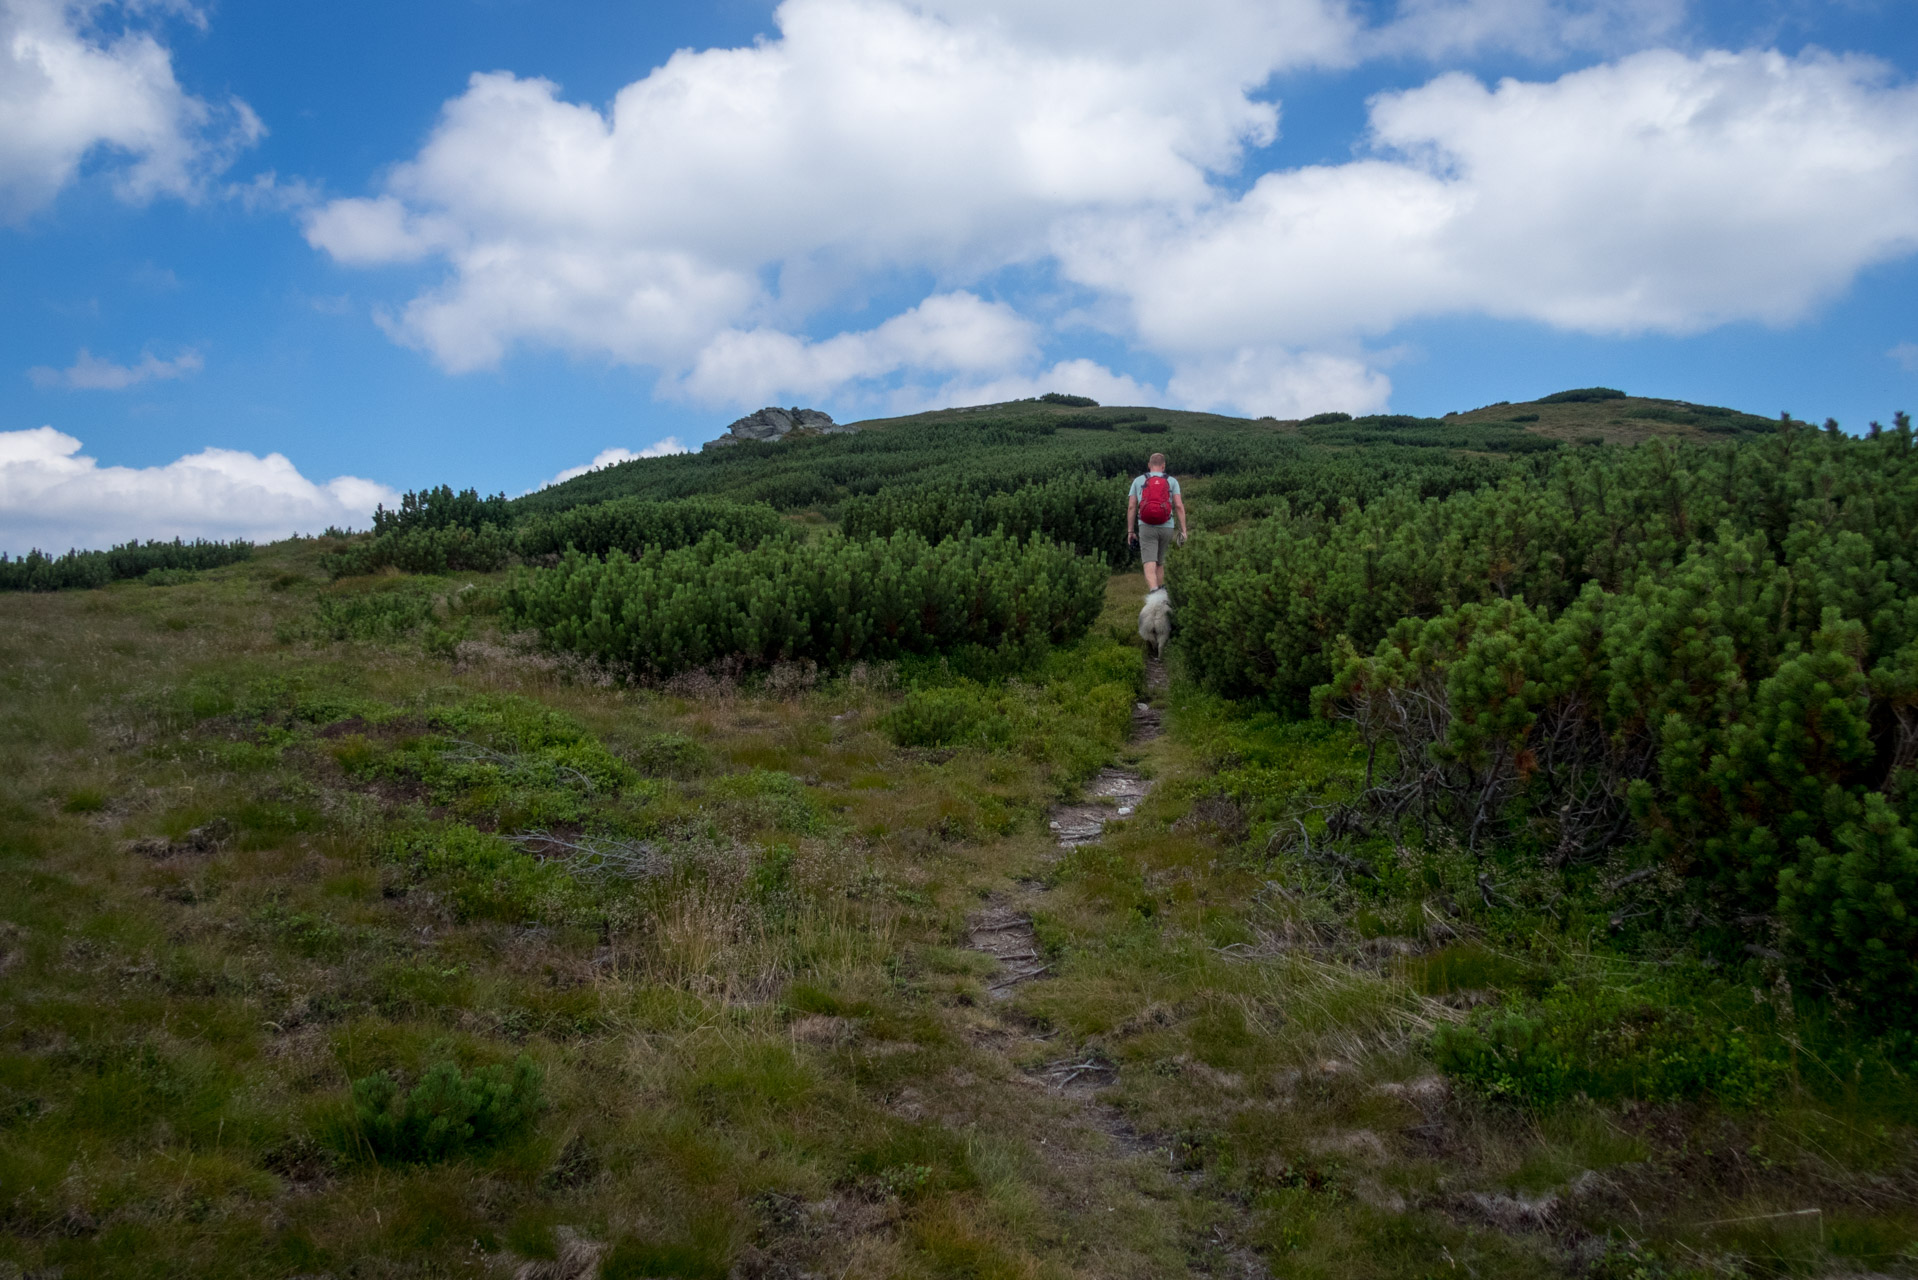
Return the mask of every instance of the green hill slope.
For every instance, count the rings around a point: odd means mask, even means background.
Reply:
[[[857,434],[630,463],[516,502],[435,488],[380,516],[377,534],[210,548],[152,544],[41,564],[0,605],[0,1276],[755,1278],[1593,1280],[1912,1275],[1918,1251],[1918,444],[1904,415],[1870,437],[1593,390],[1431,419],[1327,414],[1296,422],[1024,403],[874,422]],[[1185,478],[1196,534],[1169,562],[1175,634],[1163,663],[1144,652],[1120,498],[1154,448]]]
[[[1593,441],[1632,443],[1658,434],[1683,438],[1722,438],[1774,427],[1774,422],[1728,409],[1622,396],[1597,401],[1542,401],[1497,405],[1443,418],[1375,415],[1352,419],[1333,413],[1303,420],[1250,419],[1145,406],[1072,407],[1028,401],[941,410],[856,423],[858,434],[748,444],[720,451],[629,462],[593,472],[516,500],[512,507],[523,512],[549,512],[625,496],[659,500],[709,495],[769,504],[782,510],[832,509],[846,499],[904,485],[957,485],[1003,491],[1077,470],[1112,479],[1137,474],[1150,451],[1166,451],[1181,478],[1258,472],[1358,446],[1384,448],[1374,462],[1400,468],[1417,457],[1410,450],[1504,458]]]
[[[1722,407],[1671,400],[1629,396],[1604,387],[1559,393],[1531,402],[1491,405],[1455,416],[1457,421],[1479,424],[1513,423],[1546,438],[1569,443],[1599,439],[1607,443],[1637,443],[1656,436],[1699,439],[1728,438],[1775,430],[1779,421]]]

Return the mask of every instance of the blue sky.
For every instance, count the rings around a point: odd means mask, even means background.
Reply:
[[[812,404],[842,419],[1056,390],[1254,414],[1344,409],[1436,413],[1587,384],[1864,425],[1918,399],[1918,10],[1904,0],[1403,0],[1366,4],[1326,0],[789,0],[789,4],[462,0],[316,6],[0,0],[0,323],[0,551],[179,533],[258,537],[356,522],[391,491],[444,481],[516,494],[600,457],[699,443],[761,403]]]

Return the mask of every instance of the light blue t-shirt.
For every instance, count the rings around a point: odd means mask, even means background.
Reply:
[[[1140,475],[1132,481],[1129,492],[1129,498],[1134,501],[1141,500],[1147,475]],[[1180,485],[1176,478],[1168,475],[1166,478],[1169,484],[1170,494],[1176,496],[1180,494]],[[1167,520],[1159,523],[1153,527],[1170,526],[1176,522],[1176,510],[1168,515]],[[1151,523],[1142,520],[1141,523]]]

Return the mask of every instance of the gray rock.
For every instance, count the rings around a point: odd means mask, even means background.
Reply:
[[[796,431],[802,434],[847,434],[856,432],[858,427],[836,424],[827,413],[811,409],[767,407],[731,423],[726,433],[703,445],[704,450],[731,446],[746,441],[780,441]]]

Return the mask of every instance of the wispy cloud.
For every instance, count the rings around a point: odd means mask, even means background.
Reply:
[[[280,179],[275,170],[267,170],[242,183],[227,183],[223,189],[224,196],[239,203],[247,212],[279,212],[300,213],[315,206],[321,198],[321,189],[301,178]]]
[[[1898,364],[1907,372],[1918,373],[1918,342],[1905,341],[1896,345],[1887,352],[1888,357]]]
[[[162,267],[150,261],[133,270],[129,278],[132,284],[155,293],[168,293],[178,291],[181,287],[182,283],[176,272],[170,268]]]
[[[122,365],[95,356],[82,347],[73,364],[64,370],[38,365],[27,372],[36,387],[84,390],[123,390],[148,381],[176,380],[198,372],[204,367],[203,359],[196,350],[188,349],[172,360],[163,360],[149,353],[136,364]]]

